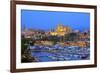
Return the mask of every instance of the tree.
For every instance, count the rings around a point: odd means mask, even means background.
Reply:
[[[55,44],[59,41],[59,37],[57,36],[48,36],[47,40],[49,41],[53,41],[54,45]]]
[[[29,43],[30,39],[22,38],[21,41],[21,61],[24,62],[32,62],[32,61],[36,59],[32,57],[30,52],[28,48],[29,47]]]
[[[76,33],[68,33],[70,34],[65,34],[64,39],[66,41],[76,41],[78,38],[78,34]]]

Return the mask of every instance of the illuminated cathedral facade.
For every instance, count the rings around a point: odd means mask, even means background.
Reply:
[[[50,33],[51,35],[60,36],[64,36],[64,35],[72,32],[72,29],[69,27],[65,26],[61,24],[59,25],[58,25],[56,29],[54,30],[56,31],[51,31]]]

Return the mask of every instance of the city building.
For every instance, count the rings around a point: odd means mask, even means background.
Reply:
[[[25,38],[32,38],[34,34],[38,34],[39,32],[39,31],[31,29],[26,29],[21,31],[21,35]]]

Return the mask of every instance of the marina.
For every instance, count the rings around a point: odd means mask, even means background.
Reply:
[[[45,46],[47,47],[43,46],[30,46],[30,49],[31,55],[37,59],[37,61],[41,62],[56,61],[63,61],[78,60],[86,60],[90,59],[90,48],[86,47],[87,48],[83,48],[76,46],[70,46],[72,47],[68,46],[63,46],[63,47],[57,44],[53,46]]]

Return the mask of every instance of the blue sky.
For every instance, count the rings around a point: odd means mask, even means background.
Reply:
[[[79,31],[89,30],[90,28],[90,15],[89,13],[77,12],[63,12],[49,11],[32,10],[21,10],[21,24],[22,28],[25,27],[28,29],[30,28],[35,29],[49,30],[55,28],[57,28],[55,27],[59,24],[63,24],[63,25],[71,27],[73,30],[81,30]]]

